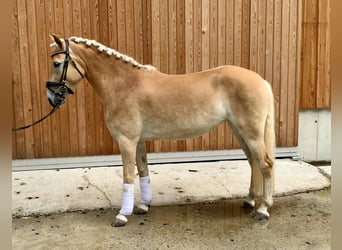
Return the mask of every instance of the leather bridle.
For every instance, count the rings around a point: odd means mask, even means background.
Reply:
[[[66,38],[65,43],[65,50],[61,50],[51,54],[51,57],[55,57],[53,56],[60,54],[65,54],[63,69],[60,81],[59,82],[47,81],[46,84],[46,88],[47,88],[55,94],[55,95],[62,96],[66,92],[70,94],[74,94],[74,92],[71,88],[66,85],[67,72],[68,66],[70,61],[75,68],[81,76],[83,78],[85,77],[84,76],[70,56],[69,47],[69,42]],[[61,87],[64,91],[64,93],[61,90],[57,91],[51,88],[53,88],[54,87]]]
[[[66,55],[64,60],[63,71],[62,73],[60,82],[56,82],[48,81],[46,83],[46,87],[56,95],[60,97],[60,98],[64,98],[64,93],[67,92],[70,94],[74,94],[73,90],[69,87],[66,84],[67,71],[69,62],[70,61],[81,76],[83,78],[85,77],[84,76],[70,56],[69,49],[69,41],[65,39],[65,46],[66,46],[65,50],[61,50],[54,53],[50,56],[53,57],[59,54],[64,54]],[[52,110],[47,114],[38,120],[28,125],[16,128],[13,128],[12,131],[13,132],[26,129],[35,125],[39,123],[44,120],[51,115],[58,109],[61,104],[61,102],[59,102],[55,104],[52,104],[53,106]],[[57,90],[53,89],[55,87],[59,87]],[[63,90],[62,92],[60,86]]]

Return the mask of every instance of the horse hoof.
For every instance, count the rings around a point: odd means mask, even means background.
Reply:
[[[148,206],[144,204],[139,204],[134,210],[134,214],[141,215],[147,214],[148,210],[149,210],[149,206]]]
[[[113,227],[121,227],[126,225],[128,221],[128,218],[127,220],[126,216],[120,214],[119,213],[116,217],[115,221],[112,224]]]
[[[269,214],[267,212],[265,213],[257,211],[256,212],[252,214],[252,217],[257,220],[265,220],[269,218]]]

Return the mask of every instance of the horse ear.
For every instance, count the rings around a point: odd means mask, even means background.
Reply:
[[[56,45],[61,49],[63,49],[63,44],[61,40],[56,34],[53,33],[49,35],[53,43],[51,46]]]

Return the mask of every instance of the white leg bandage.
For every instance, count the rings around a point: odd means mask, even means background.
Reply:
[[[121,215],[131,215],[134,207],[134,184],[125,184],[124,182],[123,187],[122,197],[122,201],[121,205],[122,205],[120,212]]]
[[[149,205],[151,203],[152,199],[152,192],[151,187],[150,180],[149,176],[144,176],[146,177],[140,177],[140,183],[141,199],[141,203]]]

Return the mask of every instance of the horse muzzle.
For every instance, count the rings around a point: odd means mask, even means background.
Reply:
[[[58,107],[65,103],[67,94],[73,94],[74,92],[68,87],[64,84],[63,83],[51,82],[48,81],[46,84],[47,92],[47,97],[50,104],[51,105],[54,107]]]

